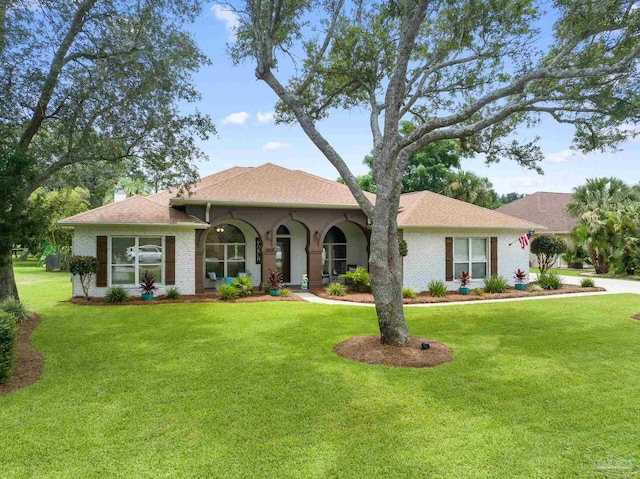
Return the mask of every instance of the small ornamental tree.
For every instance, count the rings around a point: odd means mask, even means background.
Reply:
[[[75,276],[79,276],[84,294],[88,301],[89,298],[89,287],[92,276],[98,271],[98,262],[96,258],[91,256],[80,256],[76,255],[72,257],[69,265],[71,274]]]
[[[540,272],[543,273],[549,269],[556,261],[560,255],[567,251],[567,244],[565,240],[555,235],[542,235],[532,240],[530,252],[537,256],[536,257],[539,265]]]

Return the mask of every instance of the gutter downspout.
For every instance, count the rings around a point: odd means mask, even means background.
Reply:
[[[208,223],[210,223],[210,213],[211,203],[207,203],[206,207],[205,220]]]

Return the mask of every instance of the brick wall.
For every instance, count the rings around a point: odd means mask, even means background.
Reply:
[[[449,231],[439,231],[423,229],[404,229],[403,236],[407,243],[408,249],[408,254],[404,259],[404,286],[410,287],[418,291],[423,291],[427,289],[427,283],[432,280],[440,280],[444,282],[449,290],[455,290],[459,288],[459,281],[445,282],[445,237],[469,237],[488,238],[494,236],[498,238],[498,274],[506,278],[510,285],[514,284],[514,273],[517,267],[528,272],[529,262],[529,248],[522,249],[517,241],[518,237],[526,231],[518,231],[460,230],[453,233]],[[472,289],[483,286],[482,278],[474,278],[468,287]],[[512,241],[516,241],[513,245],[509,246]]]
[[[83,255],[96,256],[96,237],[101,235],[132,236],[175,236],[176,240],[175,249],[176,287],[184,294],[195,294],[194,262],[195,252],[195,233],[194,229],[178,228],[111,226],[77,226],[74,231],[73,244],[73,255]],[[90,296],[103,297],[106,293],[107,287],[96,287],[94,274],[90,287]],[[72,277],[72,296],[83,296],[79,277]],[[140,294],[139,288],[135,286],[126,287],[132,295]],[[158,284],[157,295],[164,294],[166,287],[162,284]],[[111,272],[109,269],[108,276],[109,285],[111,283]],[[111,245],[109,241],[109,258]],[[163,276],[166,269],[163,268]]]

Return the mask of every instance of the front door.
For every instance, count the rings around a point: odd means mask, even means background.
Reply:
[[[291,283],[290,250],[290,238],[277,238],[276,257],[276,267],[281,273],[283,278],[283,282],[287,283]]]

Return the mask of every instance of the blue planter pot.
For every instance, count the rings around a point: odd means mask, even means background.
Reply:
[[[278,296],[279,294],[279,290],[269,290],[270,295],[273,296]]]
[[[142,300],[146,301],[150,301],[153,300],[154,295],[152,293],[141,294]]]
[[[516,283],[515,285],[515,289],[518,290],[523,291],[525,288],[525,284],[521,283]]]
[[[459,287],[459,293],[462,295],[468,295],[469,293],[469,288],[465,287],[461,287],[460,289]]]

